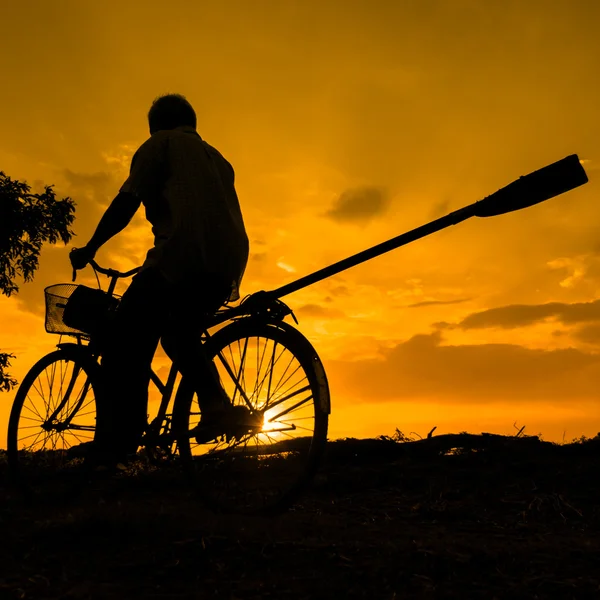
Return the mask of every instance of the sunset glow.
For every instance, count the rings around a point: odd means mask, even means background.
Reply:
[[[298,327],[320,354],[331,388],[330,438],[391,435],[396,428],[425,436],[428,431],[516,433],[519,428],[557,442],[600,432],[600,205],[597,200],[600,158],[599,3],[584,0],[481,2],[469,0],[420,2],[226,1],[211,5],[172,0],[167,14],[160,3],[40,1],[4,6],[0,58],[5,88],[0,96],[0,170],[38,190],[53,183],[58,197],[71,196],[77,204],[74,246],[83,246],[126,177],[133,152],[149,137],[146,116],[153,98],[168,91],[184,94],[197,111],[199,134],[222,152],[235,168],[237,189],[250,241],[250,259],[242,285],[241,296],[277,287],[487,196],[520,176],[577,152],[591,180],[587,185],[531,208],[496,217],[466,221],[283,298],[300,321]],[[67,246],[44,247],[36,277],[12,298],[0,297],[0,350],[17,355],[10,372],[19,380],[59,339],[44,332],[44,287],[72,280]],[[128,228],[98,253],[99,264],[125,270],[140,265],[153,240],[142,209]],[[4,448],[13,392],[0,395],[0,448]],[[154,369],[165,377],[169,362],[160,350]],[[91,269],[80,272],[78,282],[96,286]],[[158,407],[154,392],[149,407]]]

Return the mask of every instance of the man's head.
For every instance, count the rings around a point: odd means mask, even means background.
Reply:
[[[188,126],[196,128],[196,115],[194,109],[184,96],[179,94],[166,94],[155,99],[149,111],[148,116],[149,127],[151,135],[157,131],[173,129],[179,126]]]

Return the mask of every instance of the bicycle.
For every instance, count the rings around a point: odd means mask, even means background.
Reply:
[[[233,405],[246,405],[258,419],[243,431],[224,432],[208,443],[198,443],[195,438],[201,414],[196,393],[172,363],[165,383],[152,370],[150,379],[162,395],[157,415],[147,426],[140,446],[154,463],[178,461],[205,502],[216,511],[275,514],[289,507],[313,478],[325,448],[330,408],[329,388],[322,363],[310,342],[296,329],[283,320],[293,312],[288,306],[264,292],[258,292],[233,307],[222,307],[207,321],[205,331],[199,332],[208,356],[213,360],[222,383]],[[101,381],[100,326],[95,333],[66,325],[63,319],[70,299],[80,286],[73,284],[58,284],[46,288],[46,332],[76,337],[76,342],[58,342],[58,349],[43,357],[31,368],[18,389],[9,418],[8,439],[8,460],[13,477],[23,485],[43,487],[43,473],[55,481],[58,473],[71,475],[81,471],[81,459],[69,459],[69,448],[79,443],[92,441],[94,437],[97,395]],[[136,274],[139,269],[123,272],[102,268],[92,260],[93,270],[110,278],[108,289],[100,297],[108,300],[103,316],[95,305],[87,317],[102,323],[116,306],[114,291],[118,280]]]
[[[311,344],[298,330],[283,320],[294,313],[280,298],[382,254],[475,216],[490,217],[526,208],[585,184],[589,179],[577,155],[573,154],[520,178],[485,198],[271,291],[252,294],[235,307],[224,307],[210,317],[201,335],[208,355],[212,359],[232,403],[247,406],[259,419],[245,431],[225,432],[210,444],[200,444],[196,438],[201,414],[196,395],[188,382],[182,378],[174,394],[177,377],[176,368],[172,366],[165,384],[152,372],[151,380],[163,394],[157,417],[148,425],[142,444],[156,460],[160,455],[179,458],[186,474],[195,482],[207,503],[215,509],[246,512],[275,513],[289,507],[308,484],[315,473],[325,448],[329,415],[331,411],[329,389],[323,365]],[[8,458],[13,474],[17,477],[25,472],[41,431],[45,432],[42,447],[49,441],[55,454],[58,437],[64,442],[65,432],[76,432],[93,440],[96,389],[100,381],[98,360],[100,355],[95,339],[83,330],[65,328],[62,312],[76,285],[60,284],[66,293],[56,302],[47,288],[46,330],[50,332],[76,336],[77,343],[59,343],[58,350],[41,359],[26,376],[17,393],[9,421]],[[36,409],[22,417],[22,410],[32,389],[41,396],[46,413],[45,420]],[[125,274],[93,264],[94,269],[112,278],[106,295],[112,298],[117,279],[135,274],[136,269]],[[35,421],[41,419],[41,425],[24,425],[23,429],[37,429],[20,440],[34,439],[27,449],[19,452],[19,421]],[[61,392],[44,398],[44,376],[48,389],[54,386],[57,364],[72,363],[72,370],[59,368]],[[167,409],[174,392],[173,408],[170,414]],[[68,382],[65,395],[61,390],[66,378]],[[289,432],[299,432],[305,435],[294,436]],[[52,364],[51,376],[45,373]],[[80,372],[83,376],[76,386]]]

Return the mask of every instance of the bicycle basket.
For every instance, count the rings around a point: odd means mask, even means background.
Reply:
[[[89,336],[97,331],[105,324],[110,312],[114,311],[119,301],[116,297],[111,296],[101,290],[88,287],[83,285],[67,284],[56,284],[45,289],[46,309],[46,315],[45,326],[48,333]]]

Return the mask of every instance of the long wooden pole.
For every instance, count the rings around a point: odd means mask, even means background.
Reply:
[[[445,228],[459,223],[474,216],[485,217],[498,215],[528,207],[570,190],[587,182],[588,178],[577,155],[573,154],[520,178],[484,199],[450,213],[445,216],[351,256],[271,291],[264,293],[271,297],[280,298],[345,270]]]

